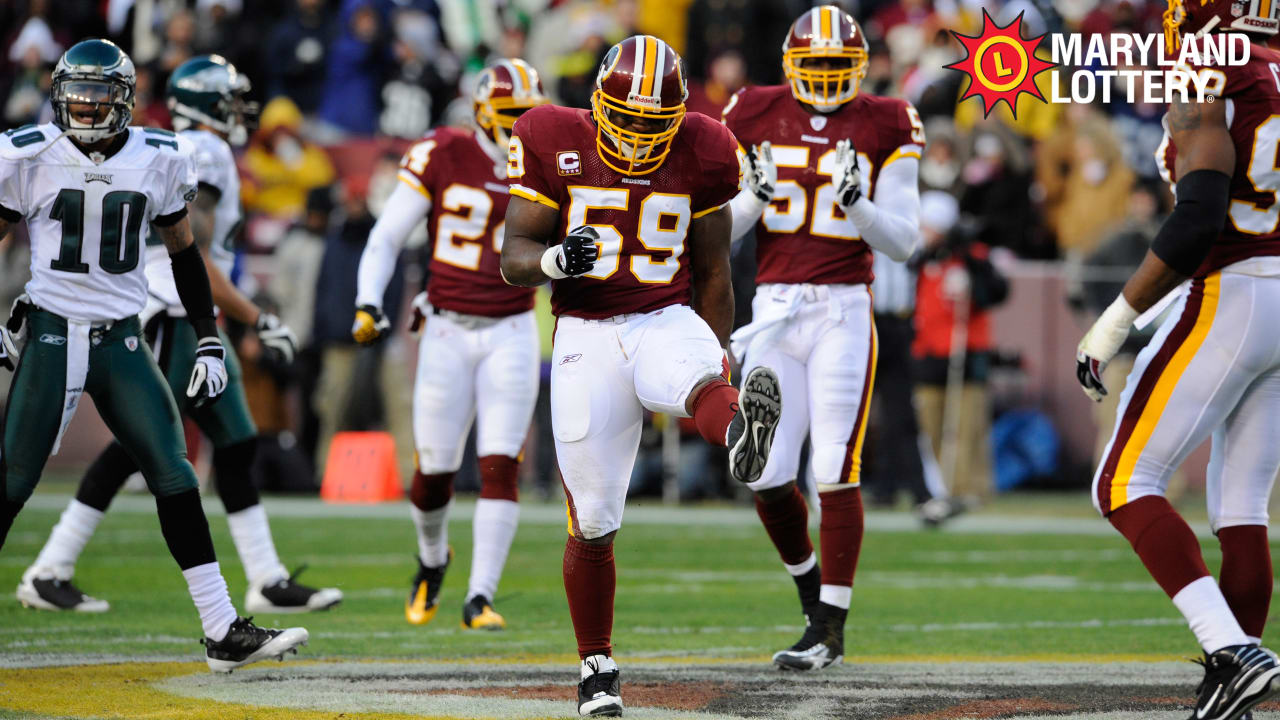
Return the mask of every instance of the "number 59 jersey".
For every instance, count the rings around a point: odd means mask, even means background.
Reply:
[[[1204,277],[1216,270],[1248,259],[1280,256],[1280,137],[1280,52],[1254,43],[1247,64],[1240,66],[1196,67],[1209,92],[1226,104],[1226,118],[1235,153],[1235,166],[1229,186],[1230,201],[1226,221],[1220,233],[1213,241],[1208,255],[1196,272],[1195,277]],[[1176,183],[1176,148],[1170,138],[1166,115],[1164,140],[1156,152],[1157,165],[1165,181]],[[1267,262],[1261,274],[1280,275],[1280,260]]]
[[[580,225],[590,225],[598,231],[600,253],[592,271],[582,276],[553,281],[552,307],[555,314],[591,319],[645,312],[692,301],[687,241],[693,220],[719,209],[737,193],[741,176],[734,137],[724,126],[699,113],[687,113],[662,166],[646,175],[626,176],[611,169],[600,159],[596,146],[596,128],[589,111],[546,105],[529,110],[516,122],[509,148],[508,174],[512,179],[511,194],[559,210],[558,238]]]
[[[31,279],[25,288],[33,303],[50,312],[78,321],[97,322],[123,319],[141,312],[148,296],[141,248],[147,223],[179,217],[196,193],[197,177],[192,143],[165,130],[131,127],[124,146],[97,165],[51,123],[12,130],[0,138],[0,216],[12,221],[25,216],[31,239]]]

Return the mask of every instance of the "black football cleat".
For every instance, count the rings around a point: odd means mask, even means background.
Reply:
[[[305,628],[270,629],[260,628],[251,622],[252,618],[237,617],[222,640],[214,641],[207,637],[200,641],[205,645],[208,666],[214,673],[228,673],[239,667],[268,658],[276,658],[282,660],[285,653],[292,652],[296,654],[298,646],[306,644],[310,635]]]
[[[732,478],[745,485],[758,480],[765,467],[781,412],[781,396],[780,383],[775,372],[767,367],[756,367],[743,379],[739,395],[739,409],[730,422],[726,435],[726,443],[729,449],[729,471]]]
[[[344,596],[337,588],[314,588],[297,583],[296,579],[307,566],[303,565],[287,578],[272,584],[251,586],[246,594],[245,607],[247,612],[267,614],[272,613],[297,613],[330,609],[339,604]]]
[[[505,619],[493,609],[491,602],[485,596],[477,595],[465,604],[462,613],[462,629],[480,629],[494,631],[503,630],[506,626]]]
[[[1252,708],[1266,700],[1280,690],[1280,663],[1271,652],[1256,645],[1236,645],[1205,655],[1204,660],[1196,660],[1205,668],[1205,677],[1196,690],[1197,704],[1189,720],[1237,720],[1249,714]]]
[[[578,686],[578,708],[580,716],[622,717],[623,706],[620,695],[619,669],[613,659],[604,655],[592,655],[581,662],[581,680]]]
[[[68,611],[92,613],[100,613],[109,611],[109,605],[107,601],[91,597],[83,592],[69,579],[29,577],[24,578],[17,588],[16,596],[24,607],[53,611]]]
[[[405,605],[405,617],[410,624],[425,625],[433,619],[439,609],[439,594],[447,568],[453,556],[451,547],[445,564],[438,567],[427,567],[418,559],[418,570]]]
[[[843,661],[843,631],[847,610],[820,602],[807,614],[807,627],[801,639],[792,647],[777,653],[773,656],[773,661],[780,669],[802,671],[820,670]]]

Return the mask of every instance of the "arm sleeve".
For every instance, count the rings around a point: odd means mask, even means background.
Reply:
[[[217,336],[212,296],[207,272],[197,245],[193,243],[186,248],[170,256],[174,281],[181,302],[191,323],[200,338]]]
[[[918,246],[919,226],[918,159],[909,156],[898,158],[882,168],[877,179],[873,199],[868,199],[865,195],[857,200],[849,210],[849,215],[867,244],[896,261],[906,261]]]
[[[1213,241],[1221,231],[1226,221],[1229,209],[1230,179],[1226,174],[1212,170],[1196,170],[1178,180],[1175,207],[1162,225],[1151,245],[1151,251],[1172,269],[1185,276],[1193,276],[1209,252]]]
[[[402,180],[395,188],[371,231],[359,264],[356,304],[382,308],[384,294],[395,269],[397,260],[407,238],[414,228],[430,212],[431,202],[427,196],[416,187],[403,180],[403,173]]]

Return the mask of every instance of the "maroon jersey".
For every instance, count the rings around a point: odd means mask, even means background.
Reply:
[[[626,176],[609,168],[596,153],[596,129],[589,111],[547,105],[530,109],[516,123],[509,153],[508,171],[513,179],[510,193],[560,210],[559,237],[571,229],[588,223],[600,233],[600,254],[592,272],[583,276],[553,281],[552,307],[555,314],[591,319],[655,310],[674,304],[688,304],[691,299],[688,236],[692,221],[721,207],[736,194],[741,176],[732,133],[707,116],[688,112],[664,162],[656,171],[640,176]]]
[[[846,217],[835,199],[836,143],[849,138],[859,157],[865,193],[870,198],[881,168],[903,157],[920,158],[925,134],[917,112],[907,101],[862,94],[830,114],[811,113],[793,97],[790,85],[743,88],[730,101],[723,112],[723,121],[745,149],[769,140],[778,175],[774,200],[766,207],[757,226],[757,283],[869,284],[873,278],[871,249],[863,242],[852,220]]]
[[[433,247],[427,290],[430,305],[460,313],[494,317],[509,316],[533,308],[534,289],[509,286],[500,275],[500,254],[509,197],[505,165],[487,152],[474,131],[443,127],[429,133],[408,151],[401,162],[400,180],[420,191],[432,202],[426,225]]]
[[[1229,130],[1235,149],[1235,168],[1229,186],[1230,196],[1229,211],[1222,231],[1213,241],[1208,255],[1196,272],[1196,277],[1201,277],[1233,263],[1253,257],[1280,255],[1280,172],[1277,168],[1277,156],[1280,146],[1280,52],[1253,43],[1249,62],[1242,66],[1220,66],[1201,68],[1196,71],[1207,76],[1209,90],[1232,104],[1227,109]],[[1165,141],[1157,151],[1157,162],[1166,181],[1176,183],[1175,163],[1176,149],[1166,129]]]

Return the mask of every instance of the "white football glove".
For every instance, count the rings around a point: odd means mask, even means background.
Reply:
[[[412,302],[412,317],[409,328],[410,333],[419,334],[425,324],[429,311],[428,294],[424,291],[415,296]]]
[[[287,325],[283,324],[276,315],[265,312],[260,312],[256,324],[256,331],[260,341],[265,347],[287,365],[292,363],[296,355],[298,342],[294,333]]]
[[[16,366],[20,355],[18,347],[14,337],[7,327],[0,326],[0,368],[4,368],[12,372],[16,370]]]
[[[29,296],[24,292],[17,297],[12,304],[9,317],[6,324],[7,328],[16,340],[22,337],[24,328],[26,315],[34,307],[30,300]]]
[[[744,179],[747,187],[761,202],[768,203],[773,199],[777,180],[777,167],[772,157],[770,141],[766,141],[758,146],[752,146],[746,153],[746,166],[744,170]]]
[[[186,392],[187,397],[194,400],[195,407],[202,407],[213,402],[227,388],[228,378],[225,366],[225,350],[217,337],[206,337],[199,340],[192,374]]]
[[[846,212],[863,194],[860,169],[856,151],[849,139],[839,140],[836,146],[836,200]]]
[[[1102,314],[1080,342],[1077,349],[1077,379],[1086,395],[1097,403],[1108,393],[1102,380],[1102,373],[1106,366],[1120,350],[1128,336],[1129,330],[1139,313],[1133,309],[1122,294]]]

